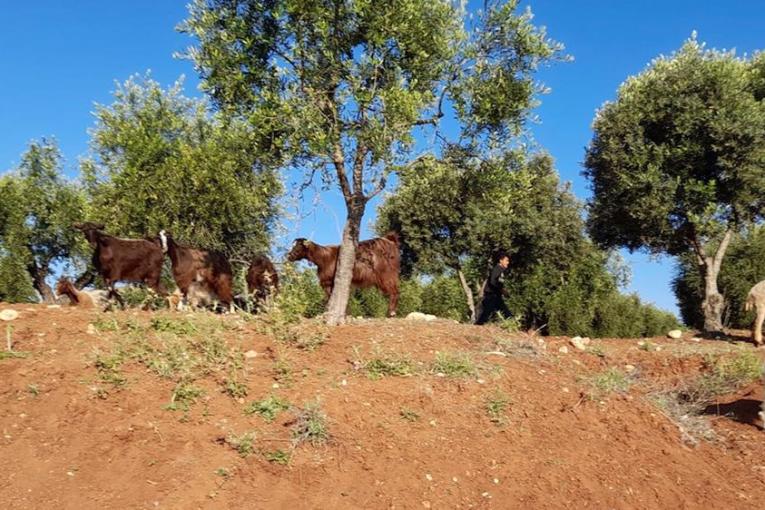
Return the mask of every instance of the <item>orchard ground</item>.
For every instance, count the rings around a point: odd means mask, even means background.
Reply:
[[[0,305],[20,312],[16,320],[0,323],[3,350],[9,333],[14,354],[0,353],[0,495],[4,508],[327,508],[421,509],[426,508],[756,508],[765,502],[765,434],[757,417],[764,386],[757,376],[764,355],[743,336],[723,341],[702,340],[687,332],[681,339],[596,339],[582,352],[563,337],[542,337],[444,321],[364,320],[331,329],[310,321],[294,326],[230,315],[129,311],[102,314],[71,308],[49,308],[43,305]]]

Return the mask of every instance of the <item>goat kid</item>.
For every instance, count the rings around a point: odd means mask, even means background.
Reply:
[[[65,278],[58,279],[55,291],[59,295],[66,295],[69,299],[72,306],[87,308],[95,308],[104,311],[109,305],[109,292],[102,290],[78,290],[71,281]]]

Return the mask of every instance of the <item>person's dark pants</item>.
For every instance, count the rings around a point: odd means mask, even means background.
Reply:
[[[498,312],[501,313],[504,318],[509,318],[512,314],[505,304],[501,296],[490,294],[485,294],[481,304],[481,310],[479,315],[475,322],[476,325],[480,325],[484,324],[490,320],[494,314]]]

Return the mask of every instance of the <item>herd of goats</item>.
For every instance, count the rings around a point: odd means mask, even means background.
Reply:
[[[252,301],[260,303],[279,290],[279,278],[273,263],[267,256],[259,255],[251,260],[246,276],[247,296],[233,296],[233,272],[229,260],[219,251],[196,248],[176,242],[170,234],[162,229],[156,237],[141,239],[124,239],[104,233],[104,224],[85,222],[72,225],[84,234],[94,252],[91,263],[109,290],[79,290],[69,279],[61,278],[56,285],[56,294],[67,296],[72,304],[77,306],[106,309],[114,298],[122,307],[125,303],[115,287],[119,281],[143,284],[168,300],[169,307],[180,310],[187,306],[198,308],[223,306],[226,311],[231,311],[237,302]],[[388,315],[395,316],[399,292],[399,240],[397,234],[391,232],[384,237],[361,241],[357,248],[352,280],[353,287],[376,287],[389,298]],[[328,298],[333,288],[339,246],[323,246],[303,238],[297,238],[287,256],[288,261],[307,260],[316,265],[320,285]],[[170,295],[160,279],[166,253],[171,258],[172,276],[178,288]]]

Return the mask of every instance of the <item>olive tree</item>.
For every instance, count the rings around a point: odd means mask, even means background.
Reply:
[[[81,258],[84,253],[84,242],[71,227],[72,223],[81,219],[85,209],[84,195],[78,186],[64,177],[62,158],[56,143],[52,140],[32,141],[16,169],[0,178],[0,283],[0,300],[27,301],[34,299],[32,287],[43,301],[49,303],[54,301],[55,295],[46,279],[52,274],[55,265]]]
[[[487,263],[498,249],[510,250],[513,254],[513,274],[531,273],[534,265],[545,265],[548,274],[556,267],[569,267],[571,261],[582,257],[585,246],[581,205],[565,187],[561,186],[549,156],[545,154],[529,156],[521,151],[510,151],[496,157],[482,159],[473,151],[452,146],[441,158],[430,156],[422,158],[400,173],[398,186],[379,208],[377,231],[396,230],[402,233],[403,268],[430,275],[450,273],[459,279],[472,319],[476,314],[474,291],[480,289]]]
[[[453,111],[462,133],[485,142],[505,140],[520,129],[539,89],[532,76],[539,64],[556,56],[561,48],[532,24],[530,12],[516,13],[517,0],[486,2],[486,9],[473,19],[460,3],[443,0],[329,0],[305,2],[286,0],[196,0],[181,30],[196,38],[198,44],[188,51],[201,76],[202,85],[220,109],[248,120],[261,137],[254,147],[270,165],[305,170],[309,179],[318,174],[337,184],[344,198],[347,213],[333,290],[328,303],[327,320],[331,325],[344,321],[360,227],[367,203],[384,189],[390,173],[412,161],[416,148],[414,142],[417,129],[439,127],[448,111]]]
[[[704,282],[704,298],[701,305],[705,331],[721,331],[724,300],[718,289],[718,276],[732,236],[743,227],[761,219],[765,210],[765,117],[763,57],[738,58],[733,53],[706,49],[693,36],[676,54],[655,59],[645,71],[628,79],[619,87],[616,99],[605,104],[597,113],[593,126],[594,134],[586,152],[584,173],[590,180],[593,192],[588,223],[589,230],[596,241],[605,246],[618,246],[674,255],[691,253]]]
[[[259,164],[252,150],[253,130],[245,123],[210,114],[207,101],[183,96],[181,81],[165,89],[148,77],[134,77],[117,86],[112,105],[96,105],[96,125],[91,131],[91,157],[83,162],[82,169],[92,206],[92,217],[106,224],[108,230],[120,235],[139,237],[154,235],[161,229],[170,230],[175,237],[196,245],[219,250],[236,259],[243,259],[268,247],[272,228],[278,211],[276,201],[283,188],[276,172]]]

